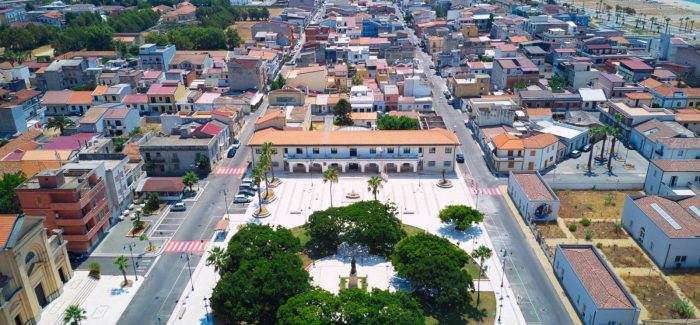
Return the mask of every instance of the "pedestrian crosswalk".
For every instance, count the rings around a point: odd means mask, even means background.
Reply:
[[[241,175],[245,173],[246,168],[234,168],[226,167],[222,167],[217,170],[216,174],[221,175]]]
[[[170,253],[193,252],[204,252],[209,242],[207,239],[202,241],[198,240],[186,241],[177,241],[171,240],[173,241],[168,242],[163,250],[164,253]]]
[[[498,187],[494,187],[492,188],[470,188],[471,194],[474,195],[494,195],[496,196],[503,195]]]

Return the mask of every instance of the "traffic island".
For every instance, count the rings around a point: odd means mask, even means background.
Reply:
[[[446,179],[441,179],[437,182],[437,186],[441,188],[449,188],[453,187],[453,185],[451,181]]]
[[[254,216],[258,218],[263,218],[267,217],[271,215],[270,211],[263,205],[261,207],[254,212]]]
[[[266,203],[270,203],[274,201],[277,198],[273,190],[272,189],[268,189],[263,193],[261,194],[263,202],[264,200],[265,202]]]

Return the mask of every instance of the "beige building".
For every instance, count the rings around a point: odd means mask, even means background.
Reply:
[[[453,96],[456,98],[469,98],[485,96],[489,94],[490,84],[490,76],[483,74],[470,74],[463,78],[456,78],[452,77],[447,80],[448,88]]]
[[[305,105],[306,95],[304,91],[289,86],[285,86],[281,89],[273,90],[268,93],[269,106],[301,106]]]
[[[43,307],[56,298],[62,293],[64,283],[72,277],[73,272],[70,265],[66,249],[66,243],[62,238],[60,231],[48,236],[43,224],[44,217],[40,216],[14,215],[0,215],[0,325],[35,324],[39,321]]]
[[[286,73],[285,80],[286,78],[286,84],[292,87],[302,88],[306,88],[310,91],[319,92],[324,92],[326,88],[327,72],[326,68],[323,66],[312,66],[308,67],[291,69]]]
[[[454,169],[456,149],[459,144],[457,137],[451,132],[443,129],[382,131],[283,131],[270,128],[255,132],[249,144],[253,150],[254,161],[259,160],[261,153],[261,145],[267,141],[274,144],[273,166],[276,170],[294,172],[320,172],[335,167],[341,172],[413,172],[424,171],[438,173],[443,169],[450,172]]]

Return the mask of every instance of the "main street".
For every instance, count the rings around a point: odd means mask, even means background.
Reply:
[[[506,274],[519,301],[521,310],[528,324],[572,324],[571,319],[545,272],[523,232],[503,197],[483,195],[477,197],[478,209],[486,214],[485,222],[487,231],[496,249],[494,253],[503,264],[503,250],[507,251]],[[448,128],[453,130],[458,137],[462,145],[461,149],[465,156],[465,163],[458,166],[467,179],[473,179],[477,187],[482,188],[492,187],[504,184],[505,180],[497,178],[491,174],[483,157],[482,151],[472,136],[471,132],[464,124],[465,114],[449,105],[443,94],[446,88],[444,79],[437,75],[429,67],[432,63],[430,56],[418,48],[416,56],[432,85],[434,109],[443,119]],[[420,44],[412,29],[407,29],[414,44]]]
[[[133,299],[118,323],[126,325],[137,324],[165,324],[173,311],[183,290],[191,290],[187,257],[182,253],[170,253],[164,252],[156,259],[148,277],[138,279],[145,282]],[[192,205],[188,205],[183,223],[171,240],[185,241],[200,240],[210,240],[214,234],[216,224],[226,211],[226,206],[223,191],[228,190],[228,201],[232,200],[240,183],[239,177],[232,175],[218,175],[212,172],[207,179],[208,185],[197,201]],[[220,167],[231,167],[238,168],[247,166],[250,156],[246,144],[252,135],[254,127],[254,122],[258,115],[268,107],[267,98],[257,111],[246,118],[247,121],[239,137],[241,146],[236,155],[231,159],[226,159]],[[189,266],[193,272],[202,255],[196,253],[190,256]]]

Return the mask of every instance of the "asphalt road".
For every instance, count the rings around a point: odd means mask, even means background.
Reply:
[[[502,196],[481,195],[477,197],[479,210],[486,214],[485,227],[494,245],[494,255],[498,255],[499,260],[503,263],[503,250],[507,250],[506,265],[506,276],[509,280],[514,294],[520,297],[520,307],[528,324],[550,324],[554,325],[571,324],[572,322],[553,286],[547,277],[543,268],[514,216]],[[469,179],[474,179],[477,187],[493,187],[507,183],[505,179],[499,179],[491,174],[484,159],[482,151],[472,136],[471,132],[464,124],[465,114],[449,105],[443,94],[446,88],[444,79],[434,74],[434,70],[428,69],[431,62],[429,55],[419,50],[417,57],[423,69],[431,79],[435,111],[441,116],[449,129],[454,131],[462,144],[461,150],[465,155],[465,164],[459,164],[459,170]],[[413,41],[417,41],[414,34],[410,32]]]
[[[183,253],[162,253],[143,284],[117,324],[131,325],[136,324],[165,324],[176,306],[183,290],[189,290],[189,273],[187,259]],[[193,205],[188,205],[185,218],[181,226],[173,236],[172,240],[209,240],[214,234],[216,224],[226,211],[223,194],[224,189],[228,190],[228,199],[232,200],[233,196],[237,191],[240,180],[238,176],[232,175],[217,175],[213,173],[205,180],[209,182],[205,190]],[[231,159],[226,159],[221,167],[245,167],[250,159],[250,152],[246,145],[252,135],[255,118],[267,107],[267,99],[256,112],[247,117],[247,122],[239,139],[242,145],[237,154]],[[201,253],[190,254],[190,265],[192,272],[201,258]]]

